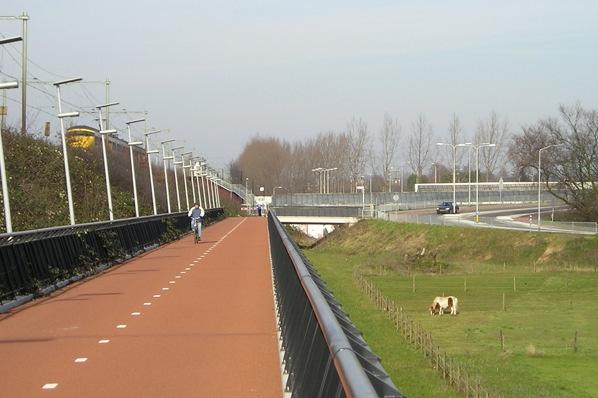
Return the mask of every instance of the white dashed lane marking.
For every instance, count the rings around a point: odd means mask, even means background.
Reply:
[[[110,340],[108,339],[102,339],[98,341],[98,344],[106,344],[110,342]]]
[[[115,327],[118,329],[123,329],[127,327],[127,325],[125,324],[120,324]]]
[[[81,358],[76,358],[74,362],[77,363],[83,363],[87,361],[89,359],[85,357],[79,357]]]
[[[43,385],[42,388],[43,389],[47,390],[54,389],[58,386],[58,383],[47,383]]]
[[[167,287],[162,288],[163,291],[167,291],[170,289]]]
[[[158,298],[162,296],[160,294],[156,294],[152,296],[155,298]]]
[[[131,315],[134,316],[139,316],[142,314],[139,312],[132,312]]]
[[[169,284],[174,284],[177,282],[173,281],[169,281]]]
[[[152,303],[150,302],[146,302],[142,305],[147,306],[151,306]]]
[[[181,279],[183,277],[179,275],[178,275],[174,277],[177,279]]]

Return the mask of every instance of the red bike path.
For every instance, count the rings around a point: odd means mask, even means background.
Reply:
[[[269,259],[267,222],[265,218],[227,218],[205,229],[200,243],[194,244],[192,235],[145,254],[100,275],[72,286],[0,318],[0,397],[18,397],[282,397],[282,392]]]

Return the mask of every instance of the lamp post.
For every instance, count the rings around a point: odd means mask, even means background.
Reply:
[[[199,164],[200,175],[201,181],[202,194],[203,200],[205,205],[211,207],[211,203],[209,201],[210,197],[208,191],[207,193],[206,175],[205,171],[206,163],[204,159],[202,158]]]
[[[247,203],[248,187],[248,177],[246,177],[245,180],[245,202]]]
[[[20,37],[11,37],[0,40],[0,44],[4,44],[16,42],[22,40],[21,63],[21,133],[25,134],[27,129],[26,125],[27,91],[27,68],[28,64],[27,49],[28,37],[27,28],[27,24],[30,17],[25,12],[19,16],[0,16],[0,20],[22,20],[22,32]]]
[[[175,139],[168,139],[170,140],[161,141],[161,145],[163,157],[163,164],[165,179],[165,187],[167,202],[167,208],[169,215],[171,212],[171,206],[169,192],[168,179],[167,164],[167,160],[173,159],[173,156],[166,156],[166,151],[165,144],[167,144],[175,141]]]
[[[136,217],[140,217],[139,210],[138,199],[136,183],[135,168],[133,152],[133,146],[140,145],[144,144],[141,141],[137,142],[133,142],[132,138],[130,125],[135,123],[144,122],[146,118],[143,118],[125,122],[127,125],[128,135],[128,143],[130,155],[131,168],[133,188],[134,197],[135,211]]]
[[[563,144],[552,144],[539,149],[538,154],[538,200],[537,219],[537,223],[538,231],[542,230],[541,229],[541,155],[542,151],[550,148],[553,147],[561,146]]]
[[[13,233],[11,215],[10,204],[7,180],[7,175],[5,165],[5,161],[3,149],[2,134],[0,129],[0,177],[2,180],[2,192],[4,208],[6,229],[7,233]],[[0,89],[11,89],[18,88],[18,81],[13,81],[11,82],[6,82],[0,83]],[[4,44],[11,41],[5,41],[9,39],[5,39],[4,41],[0,41],[0,44]]]
[[[185,165],[185,156],[188,155],[192,155],[192,152],[181,153],[181,160],[183,172],[184,186],[185,191],[186,207],[188,209],[190,208],[188,190],[188,186],[186,178],[186,169],[191,167],[191,165]],[[195,193],[193,188],[193,199],[195,203]]]
[[[326,182],[325,193],[330,193],[329,189],[330,187],[330,172],[338,170],[337,166],[332,168],[330,168],[324,169],[324,170],[326,174],[325,175]]]
[[[149,171],[151,191],[152,197],[153,211],[154,215],[157,215],[157,207],[155,193],[155,189],[154,185],[152,168],[151,155],[155,153],[159,153],[159,150],[150,150],[149,143],[149,136],[160,132],[160,130],[155,130],[148,132],[144,133],[145,139],[145,145]]]
[[[104,130],[104,126],[102,114],[102,109],[107,108],[111,106],[119,104],[118,102],[109,103],[97,106],[99,117],[100,130],[99,132],[101,136],[105,176],[107,198],[108,200],[108,206],[109,218],[111,221],[114,219],[112,202],[110,182],[107,155],[106,149],[105,136],[111,134],[116,133],[116,130],[112,129],[108,130]]]
[[[174,175],[175,181],[175,185],[177,197],[177,203],[178,211],[181,212],[181,208],[180,197],[178,180],[177,171],[177,165],[182,164],[182,160],[181,162],[177,162],[176,160],[176,156],[175,151],[178,150],[185,148],[183,146],[179,146],[177,147],[171,148],[172,157],[173,161]]]
[[[324,169],[320,167],[312,169],[312,172],[318,173],[318,181],[319,193],[322,193],[322,172]]]
[[[482,147],[494,147],[497,145],[493,143],[480,143],[482,144],[472,146],[476,151],[476,211],[475,215],[476,219],[476,222],[479,222],[479,149]]]
[[[79,77],[77,78],[67,79],[59,81],[53,83],[57,90],[58,114],[57,116],[60,120],[63,155],[65,170],[65,174],[69,212],[71,226],[75,224],[75,218],[71,184],[66,139],[63,119],[67,117],[75,117],[79,116],[79,112],[72,112],[62,113],[60,87],[65,84],[81,81],[83,79]]]
[[[471,148],[474,146],[469,146],[468,151],[468,205],[472,204],[471,203]]]
[[[452,213],[454,214],[456,211],[456,148],[459,147],[463,147],[473,145],[470,143],[456,144],[442,143],[438,143],[435,145],[442,146],[448,146],[452,148],[453,150],[453,192]]]
[[[201,163],[200,165],[201,158],[197,157],[193,159],[197,160],[196,161],[194,167],[195,184],[197,189],[198,201],[202,207],[207,208],[207,204],[205,198],[205,192],[204,192],[200,189],[201,167]],[[203,195],[203,200],[202,198]]]
[[[212,186],[214,198],[214,203],[216,208],[220,208],[219,198],[218,181],[218,177],[215,171],[212,171],[212,177],[211,175],[212,181]]]

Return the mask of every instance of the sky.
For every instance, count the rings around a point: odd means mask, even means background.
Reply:
[[[29,14],[29,65],[30,77],[50,82],[63,77],[81,76],[90,83],[110,79],[110,99],[121,102],[111,120],[124,135],[124,121],[143,116],[135,112],[147,111],[151,127],[171,130],[160,139],[171,138],[204,156],[219,169],[238,156],[246,141],[257,134],[296,141],[328,130],[342,131],[353,117],[365,119],[372,135],[378,134],[385,113],[399,119],[402,129],[401,147],[406,148],[412,124],[421,111],[431,123],[438,141],[446,137],[452,113],[459,115],[466,136],[472,136],[478,121],[494,111],[508,120],[513,132],[544,117],[557,115],[559,105],[580,102],[584,107],[598,109],[598,23],[598,1],[517,0],[391,1],[322,0],[204,1],[141,1],[1,0],[0,15]],[[56,130],[54,88],[50,85],[36,84],[46,94],[31,88],[29,117],[34,127],[48,120]],[[104,101],[104,85],[88,83],[64,88],[64,99],[86,110]],[[0,51],[0,72],[18,77],[21,69],[9,54],[20,60],[18,43]],[[8,90],[9,122],[18,123],[20,92]],[[6,37],[20,34],[20,23],[0,20],[0,34]],[[79,123],[96,124],[90,114],[82,114]],[[142,131],[137,126],[132,133],[140,137]]]

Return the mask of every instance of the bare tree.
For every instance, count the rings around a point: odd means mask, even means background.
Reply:
[[[367,124],[361,118],[357,119],[353,118],[347,127],[347,133],[349,148],[347,163],[347,166],[352,183],[351,191],[353,191],[355,183],[360,177],[364,171],[367,159],[366,160],[369,138]]]
[[[594,110],[587,110],[577,104],[573,106],[565,106],[561,105],[559,109],[560,117],[541,120],[535,125],[524,128],[523,133],[514,137],[509,149],[509,156],[515,164],[517,170],[531,176],[534,170],[537,172],[538,152],[541,148],[551,145],[560,145],[551,149],[550,156],[542,157],[542,165],[541,176],[544,182],[555,181],[561,183],[556,187],[547,184],[547,188],[554,195],[573,207],[584,219],[594,221],[598,220],[598,112]]]
[[[490,176],[494,174],[497,168],[497,161],[503,157],[505,142],[508,138],[509,130],[509,125],[506,118],[501,121],[496,113],[492,111],[487,120],[483,120],[478,123],[475,139],[477,144],[484,143],[491,143],[496,144],[496,147],[484,147],[480,149],[480,157],[486,171],[486,181],[489,181]]]
[[[393,120],[391,116],[387,114],[385,114],[382,128],[379,137],[381,147],[380,166],[380,171],[382,175],[387,181],[390,192],[391,179],[392,181],[391,169],[396,157],[400,136],[401,127],[398,120]]]
[[[463,131],[461,123],[459,118],[454,112],[449,123],[449,137],[451,145],[464,144]],[[466,151],[460,150],[462,151],[446,151],[448,158],[447,164],[453,165],[453,159],[458,168],[462,165],[463,159],[465,155]],[[455,159],[452,157],[455,156]]]
[[[410,166],[416,175],[416,183],[419,183],[420,177],[430,158],[430,150],[433,133],[431,125],[427,121],[424,115],[420,113],[412,128],[412,133],[409,140],[408,157]]]

